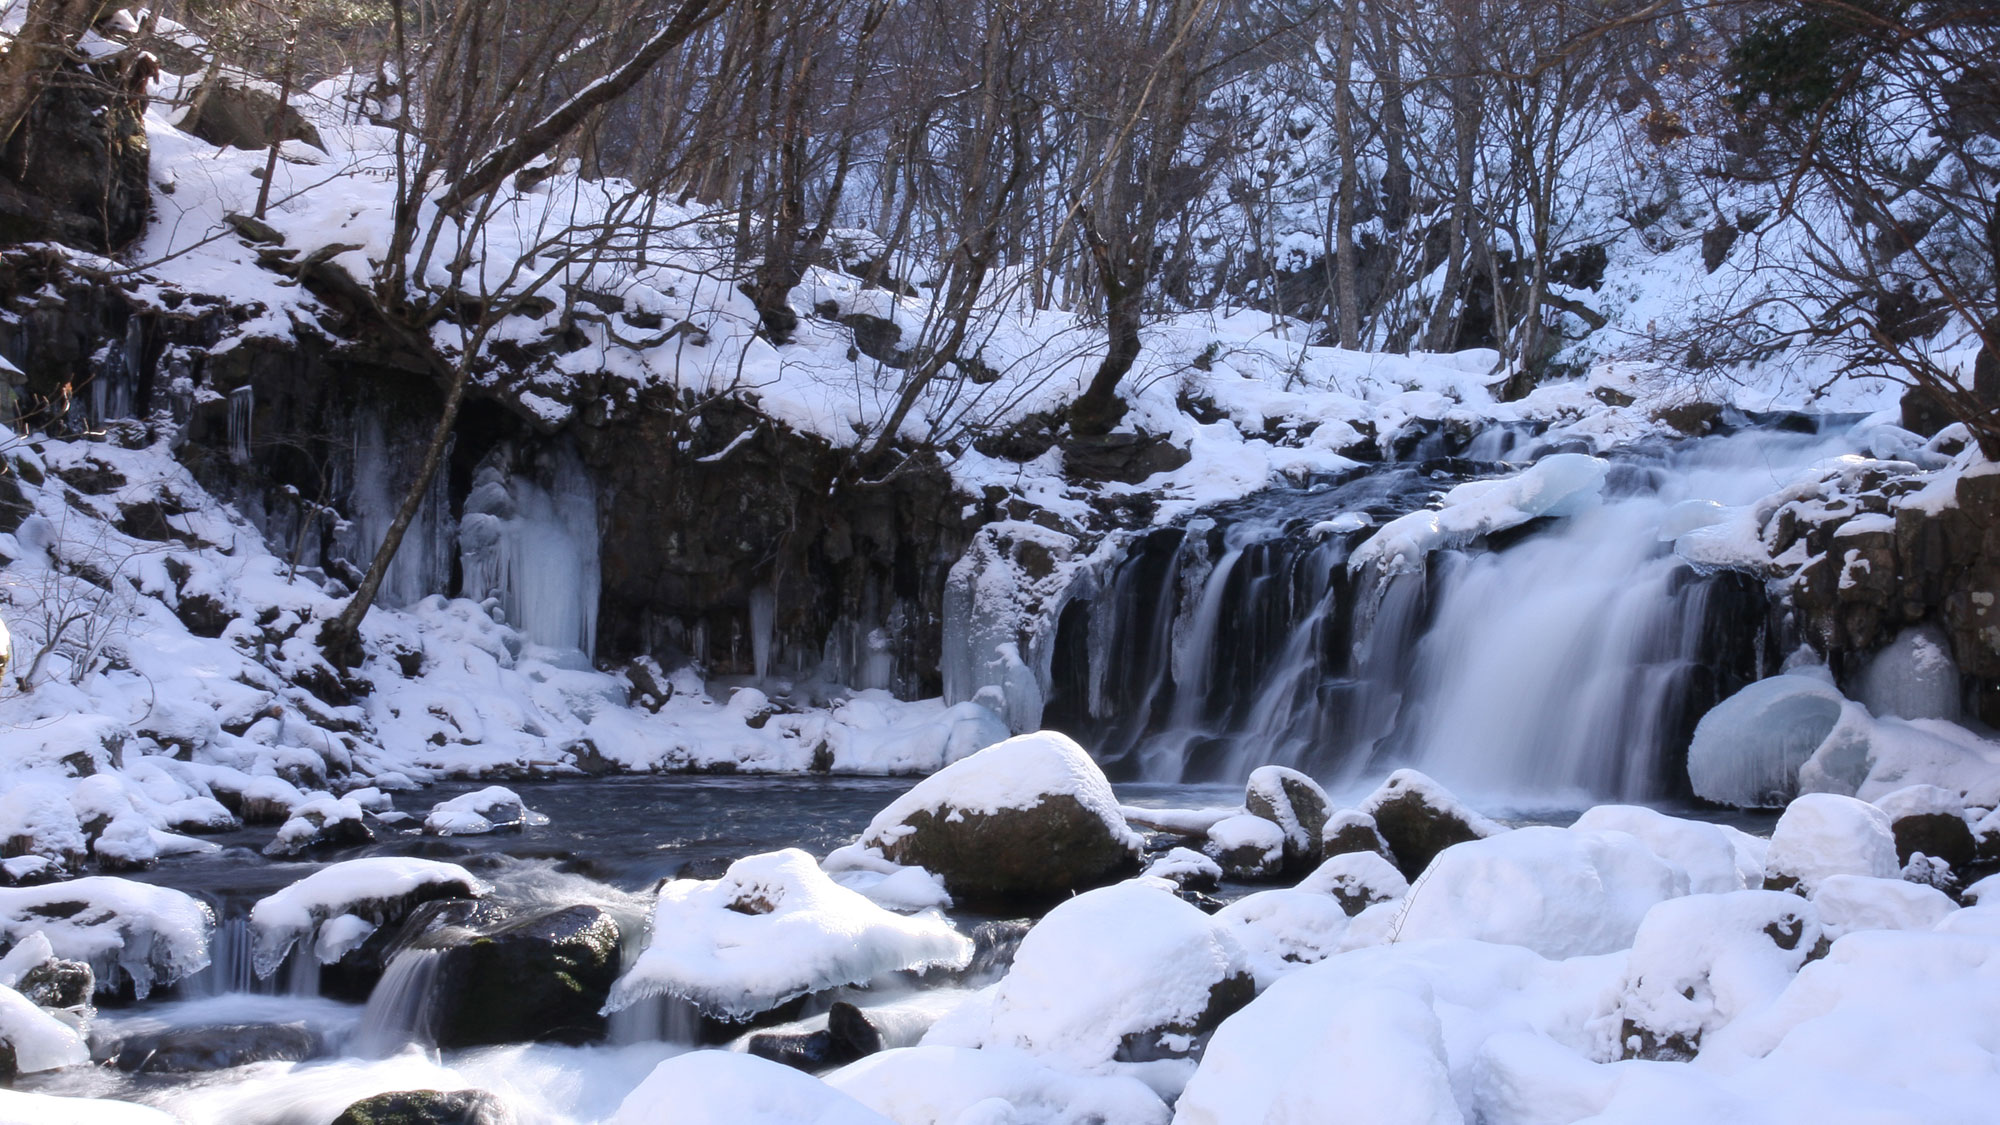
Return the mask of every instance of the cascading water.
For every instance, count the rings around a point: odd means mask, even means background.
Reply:
[[[498,599],[509,623],[540,644],[589,656],[594,651],[600,583],[596,494],[589,474],[573,452],[561,448],[547,455],[535,473],[510,472],[504,448],[479,464],[459,527],[464,597]]]
[[[384,539],[401,503],[405,486],[423,459],[420,438],[392,441],[381,412],[367,409],[356,418],[349,495],[352,516],[339,539],[349,561],[365,569]],[[446,589],[450,578],[455,529],[449,518],[449,480],[442,468],[430,481],[427,492],[384,579],[378,600],[386,606],[403,607]]]
[[[434,1041],[433,997],[442,951],[437,949],[406,949],[394,955],[372,992],[349,1047],[349,1053],[366,1058],[384,1058],[411,1044],[430,1046]]]
[[[1238,779],[1265,762],[1294,766],[1335,785],[1358,784],[1398,764],[1415,766],[1464,791],[1520,800],[1642,799],[1674,790],[1674,758],[1701,712],[1777,658],[1765,645],[1762,585],[1740,574],[1697,574],[1662,537],[1675,505],[1694,499],[1741,505],[1768,493],[1811,462],[1849,450],[1845,436],[1751,430],[1615,456],[1602,503],[1562,520],[1543,520],[1430,556],[1422,569],[1385,578],[1371,565],[1349,572],[1348,557],[1385,520],[1423,506],[1440,490],[1469,477],[1512,475],[1523,466],[1454,461],[1387,465],[1310,489],[1280,488],[1141,541],[1087,602],[1065,611],[1054,648],[1049,719],[1089,739],[1113,774],[1160,781]]]

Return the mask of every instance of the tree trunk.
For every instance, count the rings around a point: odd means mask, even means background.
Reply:
[[[1460,77],[1453,81],[1454,124],[1456,159],[1454,190],[1449,220],[1446,271],[1424,335],[1424,347],[1431,352],[1444,352],[1454,347],[1458,335],[1465,264],[1467,259],[1475,173],[1478,114],[1474,104],[1470,79]]]
[[[1334,125],[1341,166],[1337,189],[1335,225],[1335,299],[1340,347],[1353,351],[1360,346],[1360,302],[1357,255],[1353,234],[1358,178],[1353,122],[1352,78],[1355,48],[1355,22],[1357,5],[1349,2],[1342,16],[1336,54]]]

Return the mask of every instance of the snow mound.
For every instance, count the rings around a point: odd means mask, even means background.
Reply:
[[[1261,991],[1281,977],[1305,965],[1321,961],[1339,952],[1350,923],[1340,900],[1331,895],[1296,889],[1261,891],[1231,902],[1213,916],[1229,929],[1241,946]]]
[[[1056,1070],[1025,1050],[997,1047],[978,1049],[942,1046],[920,1046],[880,1052],[828,1075],[827,1084],[901,1125],[951,1125],[975,1122],[1034,1122],[1049,1125],[1091,1125],[1113,1122],[1123,1125],[1166,1125],[1170,1112],[1154,1091],[1134,1077],[1079,1075]]]
[[[1588,809],[1570,826],[1577,831],[1620,831],[1636,837],[1660,858],[1688,873],[1691,894],[1717,894],[1762,886],[1763,866],[1739,846],[1730,829],[1720,825],[1674,817],[1641,806],[1606,805]]]
[[[323,926],[344,916],[354,916],[369,924],[379,925],[406,912],[410,905],[434,897],[476,897],[488,893],[488,887],[460,865],[416,858],[369,857],[332,864],[255,903],[249,915],[255,971],[259,977],[268,977],[278,969],[296,941],[308,940]]]
[[[1223,876],[1222,868],[1210,857],[1185,847],[1174,847],[1151,863],[1143,873],[1145,877],[1163,879],[1184,887],[1214,888]]]
[[[57,957],[89,962],[101,989],[115,989],[120,980],[130,978],[137,996],[144,999],[154,987],[170,984],[208,967],[214,918],[207,905],[182,892],[115,877],[97,876],[37,887],[0,888],[0,937],[8,946],[27,940],[36,932],[45,935]]]
[[[1796,884],[1809,893],[1822,878],[1844,874],[1894,879],[1900,871],[1890,819],[1882,810],[1857,799],[1833,794],[1805,794],[1790,803],[1774,828],[1766,858],[1767,877],[1778,890]]]
[[[900,865],[888,860],[877,849],[852,844],[833,850],[820,866],[840,885],[859,892],[878,905],[900,913],[917,913],[925,910],[950,908],[952,900],[941,879],[921,867]]]
[[[1580,511],[1597,500],[1609,467],[1604,460],[1575,452],[1545,456],[1517,477],[1465,482],[1446,494],[1441,509],[1417,511],[1391,521],[1355,549],[1347,564],[1352,574],[1374,565],[1385,576],[1419,569],[1430,551],[1466,544],[1480,537],[1546,516],[1566,516]]]
[[[1376,852],[1352,852],[1330,857],[1298,884],[1296,890],[1333,896],[1348,914],[1354,915],[1371,906],[1400,899],[1409,892],[1410,884],[1394,866]]]
[[[34,1073],[90,1062],[90,1050],[75,1028],[38,1007],[11,987],[0,986],[0,1042],[12,1050],[14,1066],[22,1073]]]
[[[974,946],[938,914],[903,917],[836,883],[802,850],[790,849],[738,859],[719,880],[675,880],[662,887],[654,913],[650,945],[613,987],[605,1010],[615,1011],[652,996],[669,995],[687,999],[712,1015],[735,1019],[750,1017],[808,993],[840,985],[863,984],[887,972],[942,966],[962,969],[970,960]]]
[[[1782,674],[1752,683],[1709,710],[1698,723],[1688,754],[1689,780],[1695,793],[1704,799],[1741,807],[1780,807],[1799,790],[1799,770],[1840,722],[1847,700],[1830,684],[1808,675]]]
[[[1931,930],[1960,907],[1936,887],[1917,884],[1897,878],[1879,878],[1861,875],[1829,875],[1817,881],[1810,896],[1823,922],[1829,939],[1864,930]]]
[[[1813,952],[1823,930],[1814,906],[1795,895],[1775,891],[1742,890],[1723,894],[1700,894],[1659,903],[1642,920],[1628,961],[1621,1010],[1626,1026],[1623,1047],[1627,1056],[1683,1058],[1694,1054],[1704,1037],[1745,1012],[1760,1008],[1778,997]]]
[[[818,1079],[785,1065],[743,1053],[702,1049],[662,1061],[621,1103],[607,1125],[652,1125],[665,1119],[689,1125],[892,1125],[889,1119]]]
[[[1440,853],[1407,896],[1398,928],[1399,941],[1461,937],[1524,946],[1552,959],[1610,952],[1629,947],[1646,912],[1659,902],[1688,893],[1687,873],[1660,860],[1639,839],[1621,832],[1584,832],[1548,827],[1525,827],[1482,840],[1454,845]]]
[[[500,786],[489,787],[435,804],[423,823],[424,834],[438,836],[475,835],[546,824],[548,817],[527,808],[524,801],[510,789]]]
[[[1220,983],[1239,976],[1246,968],[1244,953],[1228,927],[1154,883],[1134,881],[1086,892],[1055,907],[1023,938],[1011,969],[996,987],[985,1045],[1012,1046],[1086,1067],[1102,1065],[1131,1050],[1152,1048],[1155,1036],[1193,1034],[1211,1012],[1212,994]]]

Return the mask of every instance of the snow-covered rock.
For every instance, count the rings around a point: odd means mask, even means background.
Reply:
[[[1645,913],[1659,902],[1688,893],[1686,873],[1662,861],[1636,837],[1620,832],[1588,832],[1546,827],[1527,827],[1445,849],[1407,895],[1399,927],[1399,941],[1457,937],[1519,945],[1553,958],[1612,952],[1629,946]]]
[[[950,908],[952,900],[941,879],[920,867],[910,867],[890,862],[877,849],[852,844],[834,850],[820,865],[840,885],[859,892],[880,906],[902,913],[915,913],[927,910]]]
[[[9,947],[41,932],[57,957],[89,963],[100,987],[113,989],[129,978],[138,997],[145,998],[154,987],[168,985],[208,966],[214,918],[207,904],[179,891],[106,875],[43,886],[0,889],[0,937]]]
[[[1229,928],[1243,949],[1260,990],[1299,967],[1326,959],[1340,951],[1350,920],[1340,900],[1331,895],[1296,889],[1278,889],[1258,892],[1229,903],[1213,917]]]
[[[1689,779],[1694,792],[1704,799],[1741,807],[1780,807],[1799,791],[1799,771],[1840,722],[1847,700],[1828,682],[1805,674],[1782,674],[1752,683],[1709,710],[1698,723],[1688,754]]]
[[[1678,1060],[1694,1056],[1704,1036],[1745,1012],[1764,1006],[1780,994],[1818,946],[1823,930],[1814,906],[1795,895],[1775,891],[1743,890],[1717,894],[1701,894],[1665,901],[1653,907],[1641,921],[1628,962],[1621,1005],[1623,1057]]]
[[[824,1082],[785,1065],[736,1052],[703,1049],[662,1061],[621,1103],[607,1125],[652,1125],[664,1119],[696,1125],[890,1125],[892,1121]]]
[[[1224,874],[1222,866],[1208,856],[1184,847],[1174,847],[1154,861],[1143,871],[1146,877],[1166,880],[1185,890],[1212,891],[1216,889]]]
[[[323,795],[308,799],[293,808],[273,839],[264,849],[265,854],[273,856],[290,856],[309,851],[354,847],[371,842],[375,837],[364,821],[364,810],[353,800]]]
[[[10,1052],[15,1069],[21,1073],[34,1073],[90,1062],[90,1050],[76,1028],[44,1011],[11,987],[0,986],[0,1043]]]
[[[1954,867],[1962,868],[1971,864],[1977,856],[1978,844],[1971,825],[1967,821],[1965,802],[1961,793],[1932,785],[1913,785],[1875,798],[1870,802],[1889,815],[1899,860],[1906,863],[1917,853],[1943,860]]]
[[[1328,857],[1354,852],[1373,852],[1387,859],[1393,859],[1392,849],[1381,833],[1373,816],[1355,809],[1343,809],[1331,813],[1322,829],[1321,854]]]
[[[354,946],[355,922],[340,922],[331,938],[324,929],[347,916],[373,928],[402,921],[414,907],[435,899],[477,897],[487,893],[488,887],[464,868],[452,863],[404,857],[367,857],[330,865],[256,902],[249,915],[255,973],[262,978],[276,972],[296,942],[310,941],[322,963],[332,963]]]
[[[517,831],[525,827],[547,823],[547,817],[528,808],[520,797],[510,789],[500,786],[489,787],[435,804],[423,823],[423,830],[426,835],[446,836],[486,834],[497,831]]]
[[[1469,481],[1448,491],[1439,510],[1420,510],[1388,522],[1354,551],[1347,562],[1351,573],[1374,565],[1384,576],[1420,569],[1428,552],[1468,543],[1479,537],[1547,516],[1556,517],[1574,514],[1597,502],[1609,467],[1606,461],[1583,454],[1567,453],[1547,456],[1514,477]]]
[[[1133,881],[1084,893],[1057,906],[1023,938],[1011,969],[995,988],[987,1029],[978,1045],[1010,1046],[1091,1068],[1118,1059],[1140,1060],[1187,1054],[1204,1034],[1252,993],[1244,953],[1228,926],[1183,901],[1156,883]]]
[[[1729,827],[1674,817],[1641,806],[1605,805],[1586,810],[1570,827],[1579,831],[1622,831],[1637,838],[1664,861],[1679,867],[1688,874],[1691,894],[1716,894],[1762,886],[1764,869],[1740,848]]]
[[[1766,886],[1781,890],[1797,885],[1808,894],[1820,880],[1840,873],[1894,879],[1900,871],[1890,819],[1883,811],[1858,799],[1832,794],[1804,794],[1791,802],[1774,827],[1766,860]]]
[[[1204,852],[1218,864],[1226,877],[1240,880],[1253,881],[1275,878],[1284,866],[1288,838],[1284,830],[1274,821],[1259,816],[1244,814],[1219,821],[1208,830]]]
[[[1300,771],[1280,766],[1266,765],[1252,771],[1246,785],[1245,807],[1249,814],[1269,820],[1283,829],[1285,862],[1291,867],[1314,863],[1320,858],[1324,829],[1332,806],[1324,790],[1310,777]]]
[[[1144,840],[1127,826],[1104,774],[1081,747],[1064,735],[1047,731],[1013,737],[960,760],[922,781],[875,816],[858,841],[900,864],[923,867],[941,878],[957,898],[1054,897],[1099,882],[1122,870],[1135,870]]]
[[[1914,883],[1900,878],[1880,878],[1863,875],[1839,874],[1822,877],[1813,884],[1811,897],[1830,939],[1858,931],[1879,929],[1929,930],[1960,907],[1936,887]]]
[[[1372,819],[1391,850],[1391,857],[1407,878],[1415,879],[1441,851],[1455,844],[1492,837],[1505,831],[1504,827],[1467,807],[1439,783],[1416,770],[1396,770],[1358,808]]]
[[[660,889],[649,945],[613,987],[606,1011],[616,1011],[651,996],[668,995],[688,999],[707,1013],[726,1019],[746,1019],[809,993],[841,985],[862,984],[893,971],[936,967],[963,968],[972,957],[973,945],[936,914],[903,917],[834,882],[804,851],[788,849],[737,860],[722,878],[713,881],[673,880]]]
[[[1171,1115],[1157,1093],[1134,1077],[1079,1074],[1053,1067],[1025,1050],[1001,1047],[978,1049],[941,1046],[919,1046],[878,1053],[828,1075],[826,1083],[900,1125],[970,1125],[974,1122],[1035,1122],[1050,1125],[1165,1125]]]
[[[1396,868],[1379,854],[1369,851],[1345,853],[1331,856],[1296,886],[1297,890],[1333,896],[1348,915],[1353,916],[1372,906],[1401,899],[1409,890],[1409,883]]]

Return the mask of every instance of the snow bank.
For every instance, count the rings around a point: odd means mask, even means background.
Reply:
[[[1630,946],[1642,918],[1656,903],[1688,893],[1688,875],[1658,858],[1639,839],[1621,832],[1590,832],[1544,827],[1527,827],[1444,849],[1409,891],[1398,926],[1398,940],[1465,938],[1524,946],[1551,958],[1610,952]]]
[[[696,1125],[891,1125],[890,1120],[821,1080],[784,1065],[746,1054],[705,1049],[680,1055],[660,1063],[621,1103],[607,1125],[652,1125],[665,1119]]]
[[[1809,892],[1818,882],[1830,876],[1848,874],[1893,879],[1900,873],[1890,819],[1879,809],[1855,798],[1823,793],[1803,795],[1790,803],[1774,828],[1766,858],[1767,879],[1780,888],[1796,884]]]
[[[0,935],[10,947],[38,932],[45,935],[57,957],[89,962],[101,989],[115,989],[120,980],[129,978],[138,997],[145,998],[154,987],[169,984],[200,971],[209,964],[209,943],[215,920],[208,906],[183,892],[115,877],[99,876],[36,887],[0,888]]]
[[[1829,939],[1864,930],[1932,930],[1959,906],[1937,888],[1904,881],[1899,878],[1879,878],[1862,875],[1828,875],[1815,882],[1810,897],[1823,922]]]
[[[1604,460],[1583,454],[1565,453],[1546,456],[1515,477],[1465,482],[1447,493],[1440,509],[1414,512],[1390,521],[1353,551],[1348,560],[1349,571],[1355,574],[1372,565],[1385,576],[1421,569],[1425,556],[1432,551],[1468,543],[1481,536],[1541,518],[1575,514],[1597,500],[1609,467]]]
[[[1673,817],[1645,807],[1625,805],[1604,805],[1587,810],[1570,826],[1577,831],[1620,831],[1637,838],[1658,857],[1688,873],[1691,894],[1716,894],[1762,886],[1764,870],[1754,851],[1737,842],[1745,834],[1725,826]]]
[[[1034,1122],[1049,1125],[1166,1125],[1170,1110],[1148,1086],[1132,1077],[1081,1075],[1056,1069],[1024,1050],[1000,1047],[977,1049],[940,1046],[921,1046],[881,1052],[829,1074],[826,1083],[900,1125],[953,1125],[977,1122]]]
[[[400,914],[421,897],[476,897],[488,893],[488,887],[460,865],[437,861],[397,857],[367,857],[330,865],[255,903],[249,915],[256,975],[267,978],[278,969],[296,941],[307,940],[324,924],[344,916],[358,916],[376,926]]]
[[[798,996],[840,985],[863,984],[887,972],[942,966],[962,969],[971,959],[973,945],[936,914],[902,917],[835,883],[804,851],[790,849],[736,860],[720,880],[674,880],[661,888],[648,947],[613,987],[605,1010],[616,1011],[651,996],[669,995],[687,999],[713,1015],[740,1020],[767,1011]]]
[[[1789,985],[1793,976],[1814,952],[1823,932],[1815,907],[1796,896],[1777,891],[1743,890],[1719,894],[1700,894],[1659,903],[1642,919],[1627,965],[1620,1012],[1625,1023],[1623,1051],[1628,1056],[1683,1058],[1693,1055],[1705,1036],[1744,1013],[1767,1005]]]
[[[1280,889],[1255,893],[1231,902],[1213,916],[1228,928],[1244,951],[1260,990],[1297,968],[1323,960],[1340,951],[1350,920],[1340,901],[1332,895],[1299,889]]]

